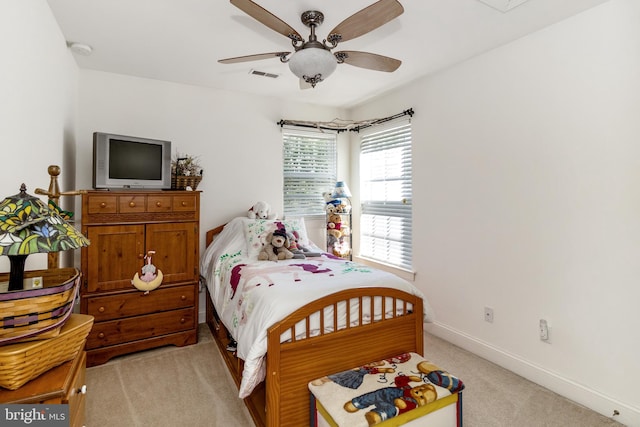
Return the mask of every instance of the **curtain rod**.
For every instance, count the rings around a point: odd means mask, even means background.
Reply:
[[[305,121],[285,120],[283,119],[276,123],[281,127],[286,126],[291,126],[309,128],[320,130],[327,130],[339,132],[351,131],[358,132],[363,129],[383,123],[408,115],[412,117],[414,113],[413,109],[409,108],[401,113],[391,116],[383,118],[360,121],[350,121],[338,119],[335,119],[331,122],[313,122]]]

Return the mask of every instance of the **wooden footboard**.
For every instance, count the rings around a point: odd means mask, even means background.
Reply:
[[[308,383],[314,379],[410,351],[423,355],[423,304],[420,298],[397,290],[385,288],[359,288],[342,291],[318,300],[300,309],[269,329],[268,336],[266,394],[267,406],[267,426],[303,426],[309,424],[309,396]],[[297,324],[308,330],[311,316],[315,313],[333,312],[332,326],[336,324],[336,314],[340,305],[346,307],[347,321],[341,328],[310,337],[308,332],[302,334],[306,337],[281,342],[281,335],[290,336],[292,328]],[[363,315],[368,304],[372,310],[376,300],[382,304],[376,311],[375,321],[369,322]],[[349,317],[349,307],[353,304],[358,304],[357,316]],[[380,313],[393,313],[386,316]]]
[[[281,426],[309,426],[309,396],[308,383],[313,379],[406,352],[423,353],[423,304],[421,298],[397,290],[385,288],[359,288],[342,291],[320,299],[298,310],[268,330],[267,374],[265,387],[258,387],[245,402],[256,424],[270,427]],[[224,326],[217,322],[214,308],[207,294],[207,320],[237,385],[241,382],[242,362],[226,350],[227,336]],[[322,320],[320,330],[331,329],[314,336],[309,331],[312,315]],[[373,308],[377,301],[375,321],[371,322],[363,314],[363,307]],[[342,310],[346,310],[347,322],[339,324],[336,316]],[[355,303],[360,307],[353,316],[349,308]],[[296,330],[293,339],[289,339],[294,326]],[[333,313],[325,323],[326,313]],[[287,338],[286,342],[280,342],[283,335]],[[339,325],[337,329],[331,325]]]

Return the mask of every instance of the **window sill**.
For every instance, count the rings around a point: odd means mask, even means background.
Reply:
[[[360,263],[392,273],[402,278],[411,282],[415,282],[415,272],[407,270],[377,261],[363,257],[353,255],[353,260]]]

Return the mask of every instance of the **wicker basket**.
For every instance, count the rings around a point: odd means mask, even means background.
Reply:
[[[44,286],[40,289],[35,289],[0,293],[0,346],[21,341],[50,338],[58,335],[62,326],[72,312],[73,304],[79,285],[81,274],[76,268],[62,268],[56,269],[25,271],[25,278],[42,277]],[[8,281],[9,274],[0,274],[0,281]]]
[[[202,176],[184,176],[182,175],[178,176],[172,175],[172,189],[180,190],[184,190],[188,185],[193,190],[195,190],[202,179]]]
[[[83,349],[86,338],[90,331],[94,320],[93,316],[81,314],[72,314],[62,328],[58,336],[50,339],[4,346],[0,348],[0,387],[6,388],[10,390],[16,390],[29,381],[49,370],[73,358]]]

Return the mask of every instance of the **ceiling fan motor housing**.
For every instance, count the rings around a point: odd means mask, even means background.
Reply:
[[[313,11],[307,11],[301,14],[301,19],[302,23],[308,27],[317,26],[321,25],[324,21],[324,16],[322,12],[311,10]]]

